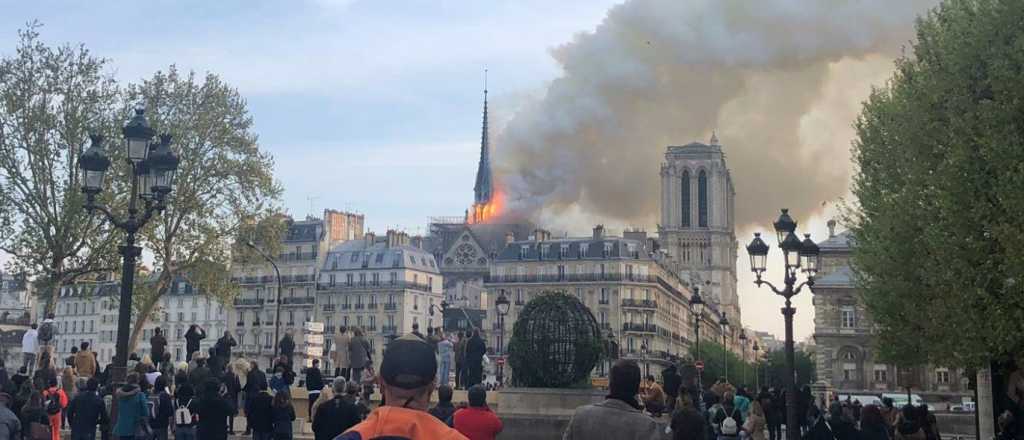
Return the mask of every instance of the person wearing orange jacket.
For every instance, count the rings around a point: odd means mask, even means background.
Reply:
[[[43,405],[48,417],[51,430],[52,440],[61,440],[60,429],[61,427],[62,413],[68,405],[69,401],[68,397],[64,390],[58,387],[57,381],[55,377],[51,377],[48,382],[47,387],[42,393],[43,399]]]

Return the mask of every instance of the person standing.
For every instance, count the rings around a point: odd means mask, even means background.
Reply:
[[[457,336],[458,338],[455,344],[454,352],[455,370],[456,379],[455,384],[455,388],[457,389],[465,386],[465,382],[464,378],[465,372],[465,359],[467,340],[466,334],[462,331],[459,331]]]
[[[273,433],[274,440],[292,440],[293,436],[293,429],[292,424],[296,418],[295,411],[288,393],[279,393],[274,396],[272,403]]]
[[[577,408],[570,421],[563,436],[563,440],[620,439],[653,440],[662,438],[662,429],[655,420],[644,415],[636,398],[639,392],[641,379],[640,368],[635,361],[620,359],[613,364],[609,373],[609,395],[601,402]]]
[[[22,341],[23,362],[22,367],[26,369],[26,373],[31,376],[34,371],[37,357],[38,345],[38,337],[37,324],[33,323],[23,336]]]
[[[46,412],[49,417],[49,422],[53,440],[61,440],[60,435],[60,430],[62,418],[62,414],[69,402],[68,396],[62,388],[58,387],[58,382],[54,376],[48,380],[47,388],[43,392],[43,396],[45,404]]]
[[[750,407],[746,421],[743,426],[743,429],[748,435],[751,440],[765,440],[766,421],[766,417],[760,402],[755,400],[750,405]]]
[[[353,378],[361,378],[362,371],[366,368],[372,368],[372,362],[369,343],[365,338],[361,328],[357,327],[353,329],[353,336],[349,342],[349,356],[350,373]]]
[[[202,440],[227,440],[227,426],[225,422],[231,413],[231,407],[221,391],[221,384],[215,378],[209,378],[202,387],[202,397],[199,404],[198,411],[197,437]]]
[[[156,405],[153,409],[154,416],[150,421],[150,426],[153,431],[153,436],[154,440],[168,440],[168,430],[171,424],[175,408],[171,397],[167,390],[168,382],[167,377],[160,376],[155,379],[153,392],[155,397]]]
[[[151,347],[150,352],[150,356],[155,368],[159,371],[161,363],[164,359],[164,355],[166,351],[167,341],[160,327],[154,328],[154,333],[150,340]]]
[[[419,331],[419,324],[414,322],[412,325],[412,331],[411,333],[419,338],[424,341],[426,341],[426,339],[423,334]]]
[[[286,331],[284,335],[278,344],[280,353],[281,356],[287,360],[288,365],[293,365],[293,359],[295,347],[296,345],[290,331]]]
[[[186,344],[186,362],[190,362],[195,352],[198,352],[200,348],[200,341],[206,338],[206,331],[200,326],[193,323],[185,334]]]
[[[486,390],[478,384],[471,387],[468,392],[469,407],[457,410],[452,417],[452,424],[454,428],[471,440],[494,440],[503,429],[503,424],[486,403]]]
[[[56,336],[57,332],[56,325],[54,321],[54,313],[48,313],[40,326],[38,333],[38,341],[40,345],[48,349],[50,344]]]
[[[479,329],[474,329],[471,336],[467,342],[466,347],[465,365],[466,371],[466,379],[464,384],[467,388],[482,382],[482,376],[483,372],[482,367],[483,357],[486,353],[486,345],[479,333]]]
[[[319,398],[321,390],[324,386],[322,375],[319,366],[319,359],[312,359],[312,366],[304,371],[305,377],[305,384],[308,394],[308,409],[307,413],[311,419],[314,414],[313,406],[317,399]]]
[[[244,435],[249,435],[252,431],[252,427],[255,421],[251,414],[253,410],[251,406],[260,393],[268,388],[268,382],[265,373],[260,370],[256,361],[251,361],[250,368],[247,374],[246,383],[243,388],[245,399],[245,408],[247,424]]]
[[[89,349],[90,347],[89,342],[83,341],[80,345],[80,349],[74,359],[74,365],[79,377],[88,379],[94,377],[97,373],[96,369],[97,363],[94,353]]]
[[[453,392],[452,387],[445,385],[440,385],[437,389],[438,401],[437,405],[427,411],[444,423],[448,424],[456,409],[452,403]]]
[[[886,423],[880,410],[876,405],[870,404],[863,407],[860,429],[860,438],[864,440],[891,440],[889,434],[889,427]]]
[[[26,440],[43,440],[47,437],[43,436],[43,432],[49,433],[49,419],[44,408],[42,395],[37,391],[32,391],[27,401],[20,412],[20,421],[22,428],[23,435]]]
[[[364,440],[374,438],[405,438],[409,440],[462,440],[466,437],[429,414],[427,410],[435,384],[437,365],[433,350],[422,339],[410,334],[396,339],[390,343],[384,353],[380,368],[379,381],[385,404],[375,409],[365,420],[338,436],[335,440]]]
[[[228,431],[228,435],[234,435],[234,421],[235,417],[238,413],[238,397],[242,388],[240,379],[230,367],[222,374],[222,382],[225,389],[225,393],[224,397],[231,407],[231,413],[227,419]]]
[[[207,379],[211,377],[211,371],[206,365],[206,359],[202,357],[197,357],[195,360],[197,366],[188,373],[188,380],[192,385],[194,389],[200,389],[206,383]]]
[[[231,358],[232,347],[237,345],[236,341],[229,331],[225,331],[222,337],[215,343],[215,350],[216,356],[220,358],[221,362],[220,365],[225,365]]]
[[[440,339],[437,345],[437,351],[439,359],[439,385],[446,386],[449,384],[449,377],[450,373],[454,348],[454,344],[439,330],[440,335]]]
[[[21,422],[10,408],[12,404],[13,400],[9,394],[0,392],[0,439],[7,439],[14,440],[20,438],[22,429]]]
[[[147,399],[142,392],[138,384],[140,379],[136,373],[132,373],[127,376],[125,384],[115,392],[116,405],[116,420],[112,432],[113,435],[119,438],[134,438],[137,429],[141,423],[143,423],[148,411]]]
[[[253,396],[247,407],[247,415],[252,433],[252,440],[272,440],[274,430],[273,423],[274,419],[273,414],[273,404],[271,395],[267,391],[265,384],[260,384],[258,393]]]
[[[334,356],[333,360],[335,364],[335,370],[334,375],[343,377],[347,380],[353,380],[350,374],[349,353],[349,347],[351,336],[347,334],[347,330],[346,326],[340,326],[338,335],[334,336]]]
[[[182,380],[176,380],[175,399],[175,440],[196,440],[196,423],[198,419],[199,401],[196,397],[193,386],[186,381],[183,377]]]
[[[347,382],[343,377],[335,377],[331,387],[334,397],[328,401],[320,403],[316,408],[313,418],[312,429],[316,440],[332,440],[346,430],[357,424],[361,419],[355,404],[346,400]]]
[[[676,363],[671,363],[669,367],[662,371],[662,382],[664,385],[664,391],[667,397],[667,412],[671,414],[674,410],[682,383],[682,379],[677,370]]]

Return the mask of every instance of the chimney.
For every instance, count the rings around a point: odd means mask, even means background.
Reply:
[[[836,220],[832,219],[831,219],[827,222],[827,226],[829,230],[829,238],[831,238],[835,237],[835,228],[837,224]]]
[[[505,235],[505,244],[508,245],[514,242],[515,240],[515,235],[513,231],[507,231]]]
[[[540,228],[534,230],[534,241],[538,242],[550,240],[550,232]]]
[[[597,224],[593,229],[593,239],[596,240],[600,240],[604,238],[604,226],[600,224]]]
[[[647,237],[647,233],[639,228],[636,228],[631,230],[626,230],[623,235],[623,238],[637,241],[646,246]]]
[[[375,239],[376,238],[374,233],[372,232],[367,232],[364,236],[364,240],[366,244],[366,247],[369,247],[373,246]]]

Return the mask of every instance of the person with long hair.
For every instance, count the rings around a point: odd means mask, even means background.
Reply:
[[[751,403],[747,419],[743,427],[744,429],[752,440],[765,440],[765,432],[767,423],[765,414],[762,406],[760,402],[755,400]]]
[[[227,440],[227,428],[226,419],[232,413],[232,408],[225,398],[226,392],[216,378],[209,378],[202,386],[202,392],[198,411],[199,419],[197,426],[197,438],[204,440]]]
[[[311,423],[315,424],[317,412],[320,406],[334,398],[333,388],[326,384],[321,390],[312,406],[310,410],[309,417]],[[335,382],[339,379],[345,380],[343,376],[335,377]]]
[[[292,422],[296,419],[296,417],[289,393],[279,392],[274,397],[272,403],[273,413],[274,440],[292,440],[293,434]]]
[[[20,420],[22,427],[22,435],[25,440],[45,440],[50,433],[49,418],[43,405],[43,398],[41,393],[37,391],[32,391],[27,402],[22,409]]]
[[[879,407],[872,404],[870,404],[863,407],[861,415],[861,438],[864,440],[890,440],[889,429],[885,419]]]

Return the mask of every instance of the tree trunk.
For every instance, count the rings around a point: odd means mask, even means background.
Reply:
[[[56,305],[59,298],[60,290],[63,283],[63,259],[59,259],[55,258],[51,263],[49,280],[50,282],[50,294],[45,307],[41,314],[44,316],[38,317],[39,322],[49,314],[56,312]]]
[[[146,300],[138,310],[129,341],[129,353],[134,352],[137,347],[140,338],[144,330],[145,325],[147,324],[154,309],[162,297],[166,294],[169,285],[166,281],[169,277],[161,276],[157,289],[155,294]]]

